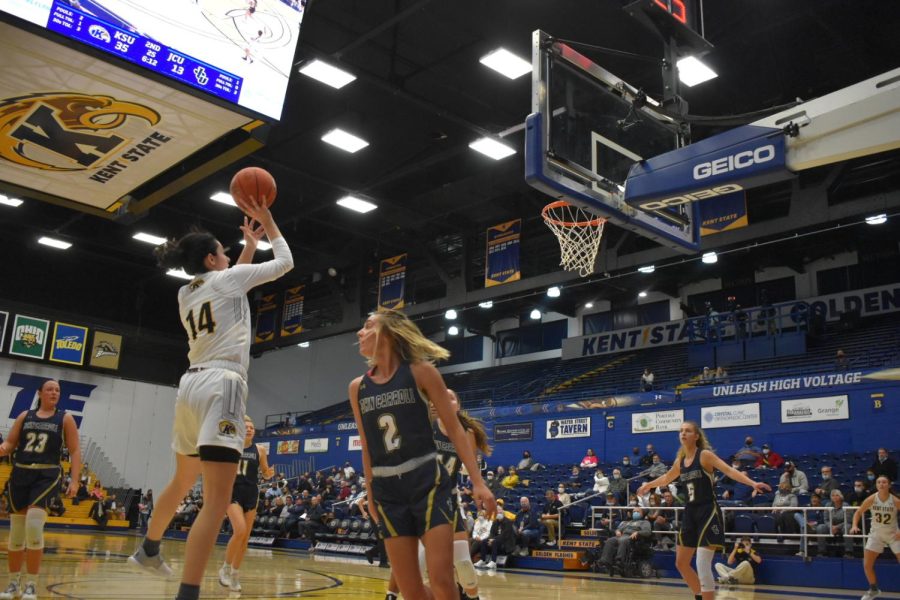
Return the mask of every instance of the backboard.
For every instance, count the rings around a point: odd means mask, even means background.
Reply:
[[[532,113],[526,121],[526,182],[556,199],[568,201],[661,244],[684,253],[696,252],[699,248],[699,209],[695,203],[649,211],[632,207],[624,202],[625,184],[630,168],[637,163],[681,147],[684,143],[681,130],[675,121],[656,109],[658,103],[569,46],[539,30],[533,33]]]

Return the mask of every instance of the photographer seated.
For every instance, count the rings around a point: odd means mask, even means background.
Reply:
[[[616,529],[615,535],[604,542],[600,561],[601,566],[607,568],[612,575],[614,564],[619,567],[623,566],[628,548],[640,540],[648,542],[652,540],[651,523],[645,519],[643,510],[639,507],[632,507],[632,520],[623,520]]]
[[[719,583],[737,584],[754,584],[756,567],[762,562],[762,558],[751,545],[751,539],[747,536],[743,536],[739,541],[735,542],[734,548],[727,558],[727,565],[723,563],[716,563],[715,568],[719,575]]]

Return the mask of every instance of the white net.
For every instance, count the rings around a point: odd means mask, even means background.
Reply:
[[[557,237],[560,247],[561,255],[560,266],[569,271],[577,271],[581,277],[586,277],[594,273],[594,267],[606,219],[597,216],[579,207],[564,201],[555,201],[544,207],[542,214],[545,223]]]

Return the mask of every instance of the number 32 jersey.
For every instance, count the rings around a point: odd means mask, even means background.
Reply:
[[[374,383],[367,372],[363,377],[358,392],[359,408],[372,467],[399,465],[409,460],[437,452],[426,401],[419,392],[409,363],[401,363],[391,379],[383,384]]]
[[[222,271],[211,271],[197,275],[193,280],[179,290],[178,297],[180,319],[188,335],[189,347],[188,357],[192,367],[203,366],[212,361],[226,361],[242,365],[245,374],[249,363],[251,327],[249,306],[247,298],[248,291],[263,283],[274,280],[286,273],[293,267],[292,256],[285,240],[280,237],[271,241],[274,256],[272,260],[257,264],[241,264]]]

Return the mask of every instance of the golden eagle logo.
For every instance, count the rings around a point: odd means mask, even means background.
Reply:
[[[91,169],[104,162],[116,150],[132,140],[113,133],[131,117],[141,118],[153,126],[160,121],[160,114],[149,107],[107,96],[67,93],[37,93],[8,99],[0,99],[0,158],[18,165],[51,171],[77,171]]]

